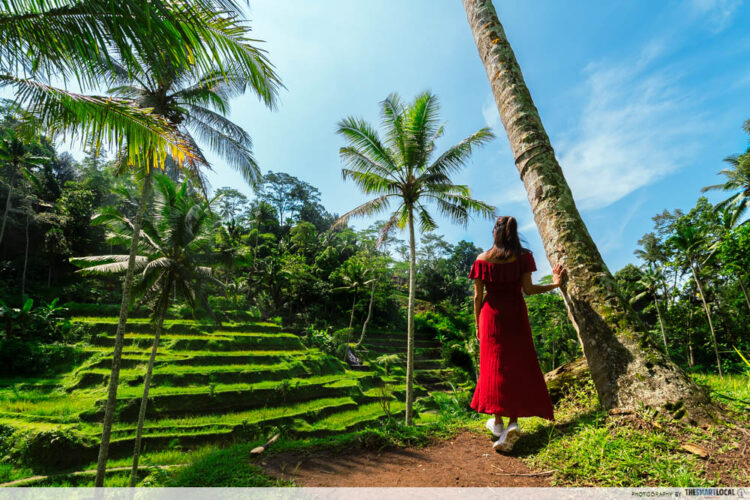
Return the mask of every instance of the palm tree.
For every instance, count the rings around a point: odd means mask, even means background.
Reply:
[[[381,104],[381,110],[385,140],[383,141],[375,129],[363,120],[348,116],[338,124],[338,133],[347,140],[348,146],[340,148],[340,157],[350,167],[342,169],[344,179],[352,179],[365,194],[378,196],[341,216],[335,225],[344,224],[350,217],[372,215],[387,210],[393,200],[398,204],[383,229],[385,234],[395,225],[402,229],[408,226],[410,243],[410,262],[407,339],[406,406],[406,425],[412,424],[414,345],[415,238],[414,221],[417,217],[422,231],[434,229],[437,225],[425,205],[429,202],[436,203],[439,213],[464,226],[472,213],[490,217],[494,212],[494,207],[472,198],[468,186],[453,184],[450,177],[464,166],[475,148],[486,143],[494,137],[489,128],[482,128],[435,158],[435,142],[443,133],[445,127],[438,122],[438,99],[428,91],[416,97],[412,104],[404,106],[397,94],[391,94]]]
[[[16,130],[11,129],[6,131],[0,139],[0,167],[4,168],[8,173],[4,177],[8,179],[7,184],[7,196],[0,229],[0,245],[3,240],[8,216],[12,208],[12,203],[13,191],[16,186],[16,183],[29,176],[31,169],[38,166],[47,159],[46,157],[36,156],[23,140]]]
[[[110,65],[109,77],[116,85],[110,92],[152,109],[154,114],[161,116],[188,147],[192,154],[182,165],[191,178],[203,187],[203,170],[211,167],[199,145],[199,141],[207,143],[209,147],[223,157],[251,183],[258,177],[258,168],[252,155],[250,137],[243,129],[223,116],[229,111],[229,99],[243,92],[248,85],[270,107],[274,106],[279,81],[267,60],[263,56],[247,61],[236,58],[226,70],[217,63],[204,72],[204,66],[188,66],[172,65],[169,60],[162,60],[159,65],[147,66],[148,60],[141,61],[144,72],[134,73],[113,61]],[[143,179],[142,190],[133,227],[128,270],[125,274],[120,315],[116,332],[112,366],[98,462],[96,485],[103,484],[115,407],[124,332],[126,325],[141,223],[149,199],[153,172],[160,164],[149,161],[137,174]],[[240,40],[246,51],[262,52],[253,48],[247,35],[249,30],[245,25],[225,24],[223,18],[216,27],[217,31],[229,31],[233,40]],[[257,75],[248,79],[247,74]]]
[[[97,149],[104,144],[109,144],[111,150],[127,144],[131,162],[160,161],[169,153],[179,162],[190,158],[193,153],[163,118],[135,105],[131,101],[74,92],[44,83],[54,77],[75,81],[84,91],[98,87],[104,74],[116,59],[123,61],[130,72],[143,71],[144,67],[154,67],[165,63],[185,67],[196,65],[205,69],[217,64],[242,71],[253,86],[274,90],[276,85],[263,79],[276,76],[257,70],[266,62],[264,53],[246,42],[245,29],[237,24],[236,18],[241,9],[235,0],[193,0],[182,2],[159,0],[4,0],[0,7],[0,87],[12,87],[17,103],[37,116],[47,130],[77,135],[84,143]],[[275,98],[275,93],[270,92],[263,97],[270,104]]]
[[[727,157],[724,161],[729,164],[729,168],[723,169],[717,174],[722,175],[726,178],[725,183],[707,186],[701,189],[701,193],[712,190],[720,190],[735,193],[730,196],[716,205],[718,211],[729,207],[734,213],[733,218],[737,220],[741,218],[750,206],[750,150],[742,155]],[[750,125],[746,124],[747,131],[750,133]]]
[[[636,282],[645,290],[629,300],[633,304],[646,297],[651,297],[655,306],[664,344],[664,351],[667,357],[669,357],[668,347],[666,337],[664,325],[658,301],[657,294],[658,289],[663,286],[664,278],[661,272],[653,266],[649,266],[642,274],[640,279]]]
[[[508,135],[516,164],[525,187],[548,259],[553,264],[562,264],[567,270],[567,279],[561,290],[571,318],[582,340],[585,354],[600,400],[605,408],[636,406],[640,402],[658,407],[682,404],[692,420],[707,422],[713,420],[711,416],[717,410],[693,381],[674,364],[664,357],[656,346],[649,343],[645,326],[619,291],[580,215],[516,59],[491,0],[462,0],[481,60],[484,65],[501,119]]]
[[[703,284],[699,278],[698,259],[699,250],[705,245],[705,239],[695,227],[691,225],[678,223],[675,228],[675,235],[668,240],[682,255],[690,268],[708,321],[714,348],[719,375],[723,377],[715,330],[713,324],[711,312],[707,302]]]
[[[356,303],[360,288],[371,284],[375,281],[372,279],[367,280],[367,277],[372,271],[360,257],[354,256],[346,261],[342,266],[339,273],[339,277],[343,285],[332,290],[339,291],[345,290],[353,293],[353,299],[348,329],[352,329]]]
[[[222,285],[212,277],[211,269],[200,265],[201,250],[211,237],[210,225],[213,219],[210,208],[212,202],[203,201],[191,191],[186,182],[178,188],[168,177],[160,175],[155,178],[157,190],[153,208],[153,215],[143,225],[143,236],[140,254],[136,260],[136,270],[140,272],[140,279],[134,290],[142,299],[153,303],[154,339],[146,373],[137,426],[130,486],[135,486],[137,475],[143,427],[155,359],[172,290],[176,290],[194,311],[198,303],[210,311],[210,307],[202,290],[201,283],[207,281]],[[121,273],[127,270],[128,255],[106,255],[70,259],[74,263],[85,268],[81,271],[87,274]],[[133,239],[134,223],[110,206],[94,220],[95,224],[107,223],[115,235],[115,242],[122,243]]]

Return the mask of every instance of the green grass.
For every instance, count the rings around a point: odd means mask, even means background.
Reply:
[[[692,376],[697,383],[709,389],[712,396],[736,412],[738,417],[746,422],[750,421],[750,391],[750,376],[742,374],[725,374],[722,378],[715,374],[693,374]]]
[[[295,417],[318,413],[330,408],[347,407],[357,406],[354,400],[349,397],[331,398],[317,399],[296,404],[218,415],[188,416],[170,419],[148,420],[143,428],[147,432],[152,429],[172,429],[177,432],[181,429],[220,424],[221,426],[230,427],[243,424],[255,424],[286,417]],[[113,434],[127,434],[135,431],[135,425],[131,424],[121,423],[114,426]],[[87,434],[96,435],[100,430],[99,425],[86,425],[81,427],[81,431]]]
[[[716,485],[716,480],[706,477],[703,461],[681,449],[681,442],[698,442],[720,438],[722,431],[714,428],[714,436],[696,427],[672,428],[668,422],[643,409],[636,412],[639,421],[656,422],[657,426],[646,425],[640,428],[607,413],[599,407],[593,384],[589,384],[586,389],[564,399],[556,410],[557,424],[540,419],[523,419],[521,423],[524,435],[514,450],[529,466],[538,470],[556,470],[552,478],[554,486],[587,486],[612,487],[668,486],[672,487]],[[483,422],[475,423],[475,429],[482,427]]]
[[[195,478],[203,477],[213,485],[234,485],[230,477],[237,477],[239,486],[270,485],[249,465],[224,476],[212,463],[231,469],[222,454],[222,446],[239,439],[253,439],[280,428],[295,446],[304,446],[340,434],[358,436],[355,430],[364,428],[370,440],[388,441],[383,426],[389,427],[378,383],[381,374],[375,366],[363,371],[348,371],[346,364],[316,349],[305,349],[298,336],[282,332],[278,325],[265,322],[226,322],[219,328],[207,322],[172,319],[165,321],[165,331],[156,362],[144,435],[143,464],[178,464],[188,460],[197,465],[204,457],[214,457],[197,467]],[[75,464],[64,458],[69,450],[77,453],[75,461],[80,466],[92,459],[101,424],[91,422],[101,417],[111,360],[112,344],[117,318],[78,316],[72,320],[89,325],[91,332],[101,332],[92,338],[92,344],[80,344],[90,357],[73,371],[53,379],[0,379],[0,427],[6,437],[0,437],[0,446],[13,451],[15,463],[4,463],[0,472],[1,483],[42,471],[55,471]],[[148,318],[133,318],[126,334],[118,394],[118,415],[113,433],[110,467],[128,466],[129,458],[117,458],[131,451],[137,411],[152,338]],[[390,381],[390,413],[395,418],[403,414],[403,370],[394,367]],[[67,473],[41,482],[47,486],[88,486],[93,479],[89,473],[74,475]],[[157,471],[142,479],[144,484],[193,484],[195,480]],[[64,439],[52,461],[32,463],[56,435]],[[126,486],[129,475],[115,471],[107,477],[107,486]],[[33,442],[34,450],[24,451],[24,441]],[[435,419],[429,425],[439,425]]]

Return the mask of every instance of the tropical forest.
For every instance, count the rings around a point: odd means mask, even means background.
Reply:
[[[639,98],[610,119],[591,119],[586,132],[601,138],[609,123],[616,138],[603,149],[562,132],[558,106],[592,98],[543,82],[540,42],[522,32],[536,21],[531,8],[497,0],[469,0],[439,7],[423,2],[358,2],[304,7],[298,2],[247,2],[231,0],[2,0],[0,12],[0,487],[460,487],[750,487],[750,96],[747,74],[730,85],[746,97],[714,113],[695,114],[702,132],[680,142],[666,130],[654,156],[632,152],[648,119],[680,112],[671,92],[638,86]],[[476,410],[490,356],[499,356],[502,374],[518,359],[487,347],[486,324],[522,324],[526,313],[530,330],[529,348],[536,359],[513,386],[500,384],[500,394],[523,393],[535,373],[543,377],[555,419],[503,410]],[[471,270],[516,226],[536,265],[514,287],[522,309],[501,307],[487,320],[499,273],[480,279]],[[720,26],[705,36],[717,45],[743,23],[740,12],[695,7],[703,20]],[[621,87],[627,76],[589,65],[583,74],[595,92]],[[440,39],[443,25],[456,53],[433,50],[418,38]],[[637,105],[654,101],[657,112],[627,131]],[[349,33],[377,29],[383,44],[345,40]],[[645,157],[661,161],[671,152],[687,166],[639,164]],[[314,25],[335,12],[343,33]],[[606,115],[613,101],[604,99],[583,113]],[[474,108],[456,104],[457,95],[481,95]],[[382,61],[403,58],[400,75],[389,73]],[[711,152],[694,177],[690,160],[703,152]],[[715,140],[719,122],[734,134],[731,142]],[[664,120],[682,131],[694,125],[675,116]],[[746,62],[747,36],[731,52]],[[525,331],[500,328],[500,338]],[[431,64],[437,73],[418,75]]]

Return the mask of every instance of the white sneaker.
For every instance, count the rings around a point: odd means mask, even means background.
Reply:
[[[498,440],[494,443],[493,448],[498,451],[505,452],[510,452],[515,443],[520,437],[521,433],[518,425],[515,421],[506,428]]]
[[[500,423],[496,425],[494,416],[486,421],[486,428],[496,437],[500,437],[504,430],[504,425],[501,418]]]

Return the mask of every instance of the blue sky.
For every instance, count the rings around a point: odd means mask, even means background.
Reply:
[[[702,186],[717,183],[723,157],[744,151],[748,140],[740,125],[750,117],[750,8],[740,0],[589,1],[495,0],[495,5],[588,228],[613,273],[632,260],[638,239],[652,227],[651,217],[664,209],[692,208]],[[255,37],[262,40],[285,85],[277,112],[267,111],[250,95],[234,100],[231,117],[250,132],[262,171],[285,171],[319,187],[325,207],[341,214],[367,199],[350,183],[342,181],[338,148],[344,143],[335,133],[337,121],[350,114],[378,124],[379,102],[394,90],[407,100],[427,89],[438,95],[446,128],[442,148],[456,142],[483,126],[493,126],[498,138],[478,153],[457,180],[470,186],[473,196],[498,206],[498,214],[514,214],[543,274],[550,271],[546,258],[463,10],[459,0],[255,0],[248,11]],[[465,229],[438,218],[441,231],[451,243],[466,238],[483,248],[491,245],[491,221],[475,220]],[[252,193],[240,178],[215,158],[216,173],[208,176],[213,187],[230,186]],[[372,221],[360,220],[354,227],[365,227]]]

